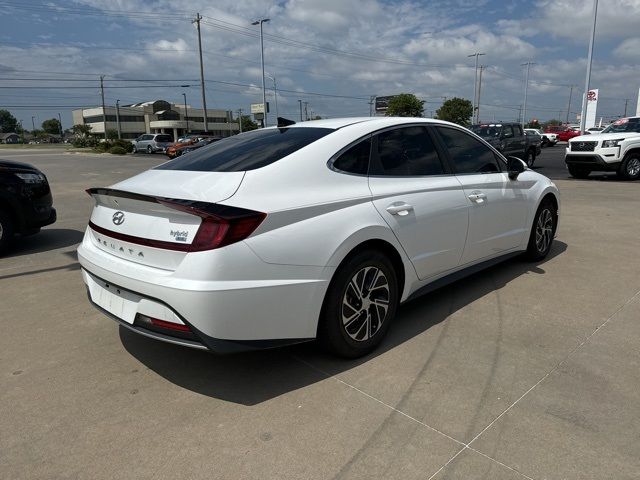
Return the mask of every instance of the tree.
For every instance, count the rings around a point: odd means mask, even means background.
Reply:
[[[61,128],[60,123],[58,119],[52,118],[53,119],[46,120],[42,122],[42,130],[49,134],[60,134]]]
[[[471,101],[461,98],[455,97],[445,101],[441,107],[436,112],[436,118],[458,124],[465,127],[470,125],[470,119],[473,113],[473,109]]]
[[[423,109],[424,101],[420,100],[413,94],[402,93],[391,98],[388,102],[387,110],[385,115],[388,116],[411,117],[423,117]]]
[[[246,115],[244,115],[239,118],[241,118],[242,132],[244,132],[254,130],[258,128],[258,124],[252,120],[251,120],[250,116]]]
[[[0,132],[5,133],[10,133],[17,132],[19,128],[18,122],[16,118],[7,110],[0,110]]]
[[[115,129],[107,129],[106,134],[108,140],[114,140],[118,139],[118,131]]]
[[[81,124],[77,124],[72,127],[72,131],[75,136],[77,137],[84,138],[88,136],[91,132],[91,126],[89,125]]]

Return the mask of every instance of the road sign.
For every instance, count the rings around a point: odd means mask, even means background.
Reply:
[[[262,103],[257,103],[259,104],[251,104],[251,113],[254,114],[263,114],[264,112],[264,107]],[[269,113],[269,102],[267,102],[267,113]]]

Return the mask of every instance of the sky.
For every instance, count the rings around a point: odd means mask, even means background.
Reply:
[[[325,117],[368,115],[370,97],[412,92],[425,102],[425,116],[432,116],[446,98],[459,97],[473,100],[475,71],[473,54],[479,51],[483,68],[480,115],[484,121],[516,121],[524,98],[524,62],[531,62],[526,111],[527,119],[566,118],[572,84],[574,85],[569,120],[575,122],[584,88],[593,3],[589,0],[412,0],[215,0],[0,0],[0,108],[7,108],[29,129],[45,120],[61,114],[64,128],[72,127],[71,109],[100,105],[99,77],[104,74],[105,100],[109,106],[160,99],[181,103],[185,92],[188,104],[201,108],[197,31],[191,20],[200,12],[207,107],[248,112],[252,103],[262,103],[259,27],[250,24],[257,19],[270,18],[264,25],[265,71],[277,80],[279,116],[298,119],[299,101],[308,102],[308,112]],[[640,0],[599,0],[591,88],[599,88],[598,116],[607,120],[622,115],[628,99],[628,114],[634,114],[640,85]],[[275,114],[273,80],[266,78],[267,100]]]

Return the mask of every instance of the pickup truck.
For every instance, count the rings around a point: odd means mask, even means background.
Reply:
[[[503,123],[477,124],[471,126],[471,130],[490,144],[506,157],[513,156],[520,158],[530,167],[534,164],[536,156],[540,154],[541,148],[539,136],[527,136],[523,131],[522,126],[518,123]]]
[[[616,172],[619,177],[628,180],[635,180],[640,179],[640,117],[628,117],[617,120],[606,128],[600,133],[581,136],[570,139],[566,149],[565,162],[570,175],[576,178],[585,178],[593,171]]]

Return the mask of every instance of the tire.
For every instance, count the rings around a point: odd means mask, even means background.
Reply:
[[[135,144],[134,143],[132,153],[134,154],[138,153],[138,151]]]
[[[525,153],[525,157],[524,161],[530,169],[534,164],[536,156],[535,157],[535,152],[531,149],[530,149]]]
[[[626,156],[620,166],[618,171],[618,175],[623,178],[627,180],[637,180],[640,176],[640,154],[636,153],[633,153]]]
[[[584,179],[588,177],[591,172],[589,169],[583,167],[572,165],[567,165],[568,170],[570,175],[575,178],[580,179]]]
[[[557,227],[557,210],[551,200],[545,199],[540,205],[535,215],[525,256],[528,260],[537,261],[544,259],[548,254],[551,248]]]
[[[13,239],[14,231],[14,225],[12,220],[10,216],[4,211],[0,210],[0,256],[4,255],[8,249]]]
[[[148,154],[152,154],[153,152],[153,150],[151,146],[149,144],[146,149],[146,150]]]
[[[391,261],[377,250],[364,250],[346,259],[334,275],[326,294],[320,318],[318,330],[318,339],[322,346],[333,354],[348,358],[355,358],[365,355],[375,349],[383,339],[396,313],[399,298],[397,277]],[[376,288],[370,288],[375,280]],[[372,297],[377,303],[371,302]]]
[[[542,147],[549,147],[551,144],[550,140],[548,138],[544,137],[542,143]]]

